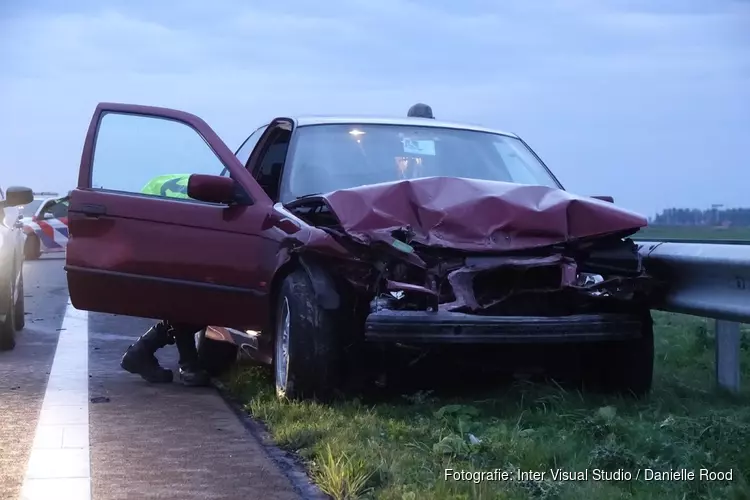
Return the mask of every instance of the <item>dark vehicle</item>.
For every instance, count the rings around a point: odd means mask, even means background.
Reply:
[[[24,236],[21,230],[19,206],[24,205],[33,200],[33,195],[30,189],[22,187],[10,187],[4,192],[0,187],[0,350],[12,350],[15,346],[15,333],[25,327],[25,317],[23,279],[23,263],[24,259],[23,250]]]
[[[585,375],[612,390],[642,394],[650,390],[653,364],[652,322],[647,302],[651,281],[644,273],[636,246],[628,237],[647,224],[646,219],[602,199],[568,194],[534,152],[516,135],[478,127],[441,122],[430,118],[277,118],[254,132],[234,154],[201,118],[177,110],[122,104],[101,104],[96,109],[84,145],[77,188],[71,193],[68,221],[70,230],[66,266],[72,304],[78,309],[209,325],[206,337],[233,342],[275,367],[277,394],[288,397],[328,397],[346,378],[344,367],[354,354],[388,345],[419,349],[450,344],[581,345]],[[158,175],[190,173],[186,199],[141,193],[143,186]]]

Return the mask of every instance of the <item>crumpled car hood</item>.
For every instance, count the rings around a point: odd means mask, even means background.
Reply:
[[[618,233],[632,233],[647,225],[647,220],[638,214],[619,208],[612,203],[574,195],[565,191],[548,187],[449,177],[431,177],[370,185],[336,191],[320,196],[328,205],[339,221],[342,230],[355,240],[367,244],[377,241],[393,242],[392,232],[408,226],[413,232],[412,241],[423,245],[476,252],[521,250],[558,244],[572,240]]]

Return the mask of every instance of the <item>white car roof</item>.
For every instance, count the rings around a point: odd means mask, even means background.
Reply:
[[[293,118],[297,126],[303,126],[333,124],[358,124],[397,125],[412,125],[439,128],[445,128],[483,132],[498,134],[518,138],[515,134],[479,126],[466,124],[440,121],[433,119],[405,117],[398,118],[384,117],[344,116],[305,116]]]

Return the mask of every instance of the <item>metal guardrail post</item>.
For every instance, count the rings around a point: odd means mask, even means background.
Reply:
[[[740,380],[740,323],[717,319],[715,327],[716,340],[716,377],[719,387],[734,392],[739,392]]]
[[[750,246],[708,243],[662,242],[644,241],[639,243],[639,251],[650,274],[666,285],[665,294],[652,305],[654,309],[716,319],[716,380],[719,387],[734,393],[740,392],[740,358],[741,336],[740,323],[750,323]]]

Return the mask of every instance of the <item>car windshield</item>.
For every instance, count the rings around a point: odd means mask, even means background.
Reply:
[[[34,215],[43,202],[43,199],[35,199],[30,203],[21,207],[21,212],[24,217],[30,217]]]
[[[282,184],[282,203],[302,196],[317,194],[364,185],[415,178],[440,176],[478,179],[547,186],[557,188],[561,187],[541,162],[521,140],[510,136],[480,131],[424,126],[365,124],[326,124],[299,127]]]

